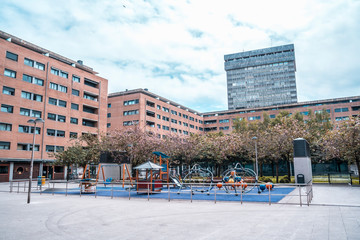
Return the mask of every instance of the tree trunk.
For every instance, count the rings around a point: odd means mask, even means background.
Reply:
[[[276,183],[279,183],[279,161],[277,161],[276,164]]]
[[[69,173],[71,173],[70,166],[71,165],[67,165],[67,174],[66,179],[68,182],[70,178],[69,174],[70,175]]]
[[[271,163],[272,173],[272,177],[275,177],[274,166],[273,160]]]
[[[263,163],[259,163],[259,165],[260,177],[263,177]]]

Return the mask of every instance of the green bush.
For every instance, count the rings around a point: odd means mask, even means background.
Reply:
[[[286,175],[280,179],[280,183],[290,183],[290,179],[289,176]]]
[[[268,177],[262,176],[264,177],[260,177],[259,180],[261,182],[272,182],[272,179]]]

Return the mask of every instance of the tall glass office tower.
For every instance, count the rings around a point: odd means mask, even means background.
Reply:
[[[227,75],[228,105],[228,109],[237,109],[252,108],[286,104],[297,102],[297,95],[295,73],[296,69],[294,48],[293,44],[280,46],[231,54],[224,55],[225,64],[225,68]]]

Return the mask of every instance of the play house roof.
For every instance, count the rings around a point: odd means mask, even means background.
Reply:
[[[134,169],[143,170],[158,170],[164,168],[161,166],[156,164],[149,161],[146,162],[136,167],[134,167]]]
[[[152,153],[155,154],[157,156],[161,156],[161,158],[171,158],[165,154],[161,152],[156,152],[158,151]]]

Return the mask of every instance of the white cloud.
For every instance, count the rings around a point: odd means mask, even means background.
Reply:
[[[109,91],[113,92],[136,88],[147,88],[151,91],[195,110],[202,111],[223,110],[227,108],[226,75],[224,70],[223,55],[231,53],[290,43],[295,43],[298,97],[300,101],[358,95],[360,88],[358,83],[360,50],[357,43],[360,36],[360,1],[317,1],[313,0],[295,1],[279,0],[275,1],[261,0],[250,1],[238,0],[215,1],[211,0],[181,1],[177,0],[149,1],[134,0],[100,1],[57,1],[55,6],[53,1],[16,1],[4,0],[0,12],[0,23],[2,30],[70,58],[75,60],[81,59],[104,77],[109,79]]]

